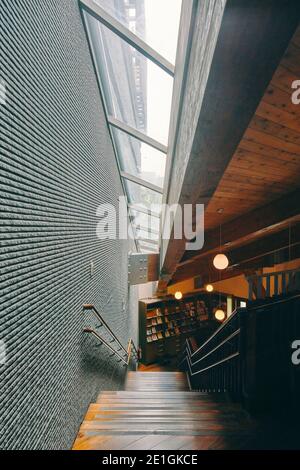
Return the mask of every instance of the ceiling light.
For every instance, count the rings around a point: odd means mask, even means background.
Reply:
[[[212,292],[214,289],[213,285],[209,284],[207,284],[206,287],[206,291],[208,292]]]
[[[225,312],[221,309],[217,309],[214,314],[216,320],[221,321],[223,321],[224,320],[226,315],[225,316]]]
[[[214,257],[213,262],[214,267],[219,270],[223,270],[227,268],[229,264],[229,261],[226,255],[221,253]]]
[[[182,292],[178,291],[176,293],[175,291],[174,297],[175,295],[175,299],[179,300],[182,299],[183,295]]]

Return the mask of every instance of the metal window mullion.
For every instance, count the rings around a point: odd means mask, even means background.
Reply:
[[[83,9],[126,42],[131,46],[166,72],[174,78],[175,67],[167,60],[145,42],[132,32],[116,19],[108,13],[100,6],[91,0],[80,0],[80,7]]]
[[[165,154],[167,154],[168,149],[167,147],[156,140],[150,137],[146,134],[123,122],[108,114],[107,119],[110,125],[145,143]]]
[[[148,189],[158,193],[161,194],[163,193],[163,189],[147,181],[123,171],[120,171],[121,177],[134,183],[142,186],[147,188]]]

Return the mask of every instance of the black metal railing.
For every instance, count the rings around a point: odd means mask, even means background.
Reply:
[[[283,296],[277,296],[267,301],[259,300],[252,303],[245,308],[239,308],[215,331],[213,335],[198,348],[193,345],[192,341],[187,339],[184,354],[179,365],[187,372],[191,389],[195,390],[213,392],[226,392],[233,398],[244,403],[249,409],[264,410],[275,406],[284,401],[288,404],[295,403],[300,392],[300,369],[294,366],[291,359],[293,341],[300,339],[300,294],[291,294]]]
[[[97,310],[94,305],[90,304],[84,304],[83,307],[84,310],[88,310],[92,312],[99,323],[99,327],[103,327],[105,330],[109,338],[105,338],[92,328],[85,328],[83,331],[92,335],[103,345],[109,350],[111,351],[112,355],[117,357],[117,362],[123,362],[124,366],[128,366],[132,356],[137,363],[139,360],[139,352],[134,343],[133,339],[131,337],[128,342],[127,349],[124,347],[118,338],[106,322],[102,316]]]
[[[246,278],[248,283],[248,300],[260,299],[269,298],[273,296],[287,294],[295,292],[300,291],[300,269],[294,269],[292,270],[288,270],[277,272],[266,273],[258,275],[247,276]]]
[[[193,350],[189,339],[187,340],[183,358],[179,364],[187,370],[190,384],[192,389],[214,392],[227,391],[233,394],[240,394],[242,385],[242,370],[243,366],[242,361],[242,319],[245,309],[242,308],[235,311],[216,331],[199,349]]]

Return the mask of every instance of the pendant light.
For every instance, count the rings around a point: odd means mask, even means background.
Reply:
[[[215,268],[219,270],[223,270],[227,268],[229,264],[229,261],[227,257],[224,253],[221,253],[222,240],[221,227],[221,223],[220,226],[220,253],[215,256],[213,260],[213,264]]]
[[[219,289],[219,301],[217,309],[214,313],[215,319],[218,321],[222,322],[225,320],[226,316],[226,315],[222,307],[221,297],[221,293]],[[219,274],[219,283],[221,282],[222,278],[222,273],[220,269]],[[220,235],[220,241],[221,239],[221,233]],[[220,285],[219,287],[221,287]],[[221,246],[221,243],[220,244]]]
[[[225,318],[226,316],[224,311],[220,308],[219,308],[215,311],[214,315],[216,320],[220,321],[221,323]]]
[[[209,272],[209,275],[208,284],[206,284],[205,288],[207,292],[213,292],[214,288],[212,284],[211,283],[211,276]]]
[[[213,292],[214,288],[212,284],[207,284],[206,287],[206,291],[209,292]]]
[[[178,291],[176,292],[175,292],[174,296],[176,300],[181,300],[183,296],[182,292]]]

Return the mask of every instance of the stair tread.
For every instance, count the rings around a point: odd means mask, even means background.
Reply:
[[[255,424],[242,409],[239,405],[229,403],[225,394],[212,394],[189,390],[186,376],[183,372],[160,371],[156,372],[149,371],[145,372],[128,372],[124,390],[100,392],[95,403],[90,404],[74,445],[73,449],[146,449],[155,448],[160,449],[199,448],[226,448],[225,443],[229,441],[236,442],[246,441],[255,428]]]

